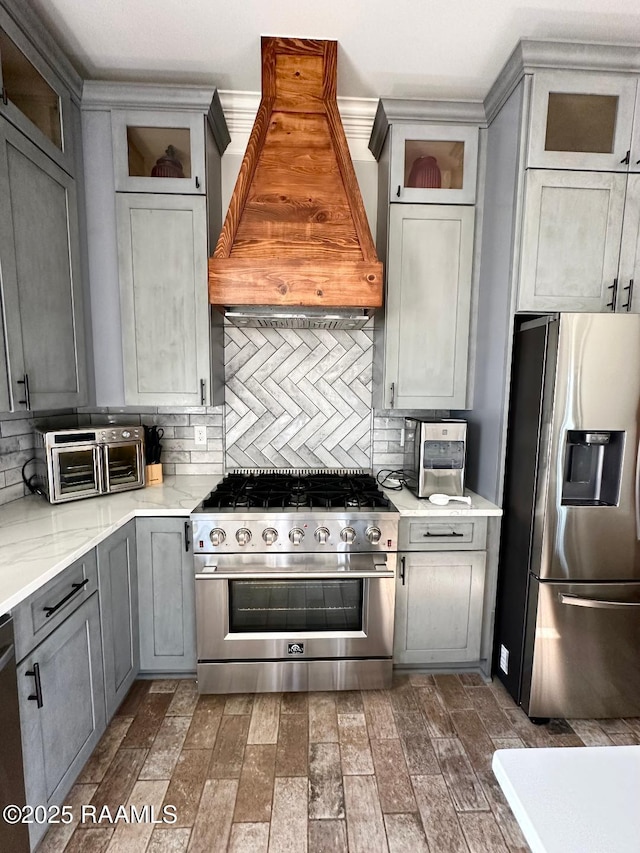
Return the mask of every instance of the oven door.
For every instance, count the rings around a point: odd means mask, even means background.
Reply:
[[[103,457],[104,478],[105,484],[103,489],[107,492],[117,492],[144,486],[143,446],[141,441],[126,441],[102,445]]]
[[[49,451],[50,455],[49,468],[52,490],[49,495],[51,502],[56,503],[100,495],[102,491],[102,483],[99,448],[98,444],[85,443],[69,444],[52,447]]]
[[[326,555],[196,555],[196,610],[198,662],[263,660],[276,661],[298,659],[391,658],[393,645],[393,625],[395,597],[395,554],[355,555],[333,553],[329,559]]]

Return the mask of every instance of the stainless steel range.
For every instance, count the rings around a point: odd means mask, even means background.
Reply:
[[[198,672],[200,693],[216,693],[388,688],[391,682],[397,539],[399,515],[368,473],[321,472],[313,473],[235,473],[227,476],[191,515],[195,569]]]

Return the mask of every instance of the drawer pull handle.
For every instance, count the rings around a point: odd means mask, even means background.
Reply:
[[[401,557],[401,566],[400,577],[402,585],[405,585],[406,573],[406,559],[403,555],[403,557]]]
[[[26,671],[25,675],[34,678],[35,685],[35,693],[28,696],[28,700],[32,701],[36,701],[38,709],[39,708],[43,707],[42,687],[41,686],[40,668],[38,663],[34,663],[32,670]]]
[[[56,612],[75,595],[88,584],[90,579],[86,578],[81,582],[71,584],[73,589],[54,606],[45,606],[43,609],[45,613],[45,617],[48,618]]]
[[[443,537],[452,538],[464,537],[465,534],[454,531],[446,533],[437,533],[427,532],[423,534],[424,537],[428,537],[443,538]]]

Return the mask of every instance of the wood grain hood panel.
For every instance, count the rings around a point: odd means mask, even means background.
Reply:
[[[218,307],[250,305],[377,308],[382,305],[382,264],[378,261],[337,106],[336,96],[337,42],[314,40],[262,37],[262,98],[215,252],[209,260],[209,301]]]

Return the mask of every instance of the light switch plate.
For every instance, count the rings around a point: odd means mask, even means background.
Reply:
[[[200,445],[202,446],[207,444],[206,425],[194,425],[194,441],[196,445]]]

